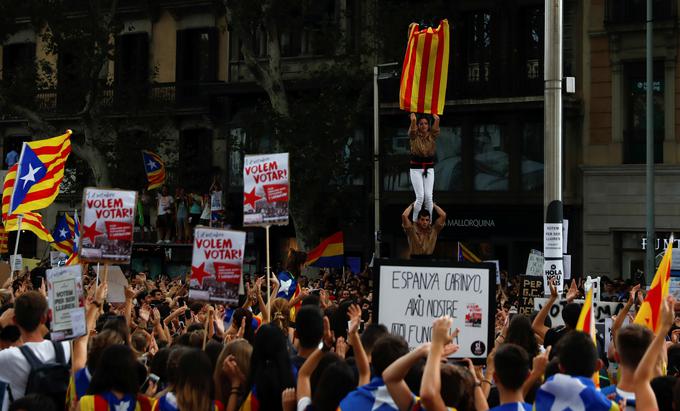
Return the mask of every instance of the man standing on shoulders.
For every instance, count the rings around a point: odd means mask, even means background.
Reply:
[[[409,246],[410,259],[427,259],[431,258],[435,248],[438,234],[444,226],[446,221],[446,213],[435,203],[433,207],[438,216],[437,220],[432,225],[430,212],[423,208],[419,211],[416,222],[412,223],[409,217],[413,210],[414,204],[410,204],[404,211],[402,215],[402,227],[406,234]]]

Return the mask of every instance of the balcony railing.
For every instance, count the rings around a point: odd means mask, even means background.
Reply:
[[[646,0],[605,0],[605,25],[628,24],[641,24],[645,22],[646,18]],[[677,17],[677,4],[676,0],[653,0],[653,20],[657,22],[666,21],[674,21]]]
[[[114,87],[103,90],[99,100],[101,108],[112,114],[135,111],[150,112],[162,112],[181,109],[206,109],[209,105],[209,96],[205,95],[201,88],[204,84],[196,82],[189,83],[157,83],[134,87]],[[56,115],[67,115],[76,113],[84,106],[84,94],[57,89],[46,89],[36,93],[34,101],[34,108],[40,113]],[[0,113],[0,118],[14,118],[10,113]]]

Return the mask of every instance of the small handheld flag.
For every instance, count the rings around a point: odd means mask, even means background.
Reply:
[[[340,268],[343,267],[344,261],[344,238],[342,232],[338,232],[325,239],[315,248],[308,253],[305,265],[316,267]]]
[[[649,290],[634,320],[634,324],[640,324],[650,329],[656,334],[659,328],[661,307],[669,293],[672,256],[672,252],[674,241],[672,233],[671,235],[663,257],[658,267]]]

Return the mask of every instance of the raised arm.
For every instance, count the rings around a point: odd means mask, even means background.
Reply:
[[[434,211],[437,213],[438,217],[434,225],[435,230],[440,231],[445,225],[447,216],[445,211],[440,207],[436,204],[433,204]]]
[[[359,375],[358,387],[370,383],[370,367],[368,359],[360,338],[358,331],[361,320],[361,309],[358,305],[352,304],[348,310],[348,315],[350,320],[350,324],[348,332],[348,339],[350,344],[354,350],[354,354]]]
[[[408,132],[409,138],[414,139],[412,138],[416,138],[417,134],[417,118],[415,114],[416,113],[411,113],[410,116],[410,124]]]
[[[431,132],[432,136],[436,139],[440,133],[440,128],[439,123],[440,125],[440,119],[438,115],[437,114],[433,114],[433,120],[434,120],[431,128]]]
[[[640,284],[636,284],[631,290],[629,294],[629,298],[624,306],[621,310],[617,315],[611,329],[612,337],[612,341],[615,345],[616,338],[616,334],[623,324],[631,308],[635,301],[636,295],[640,288]]]
[[[400,411],[407,411],[413,400],[413,395],[410,390],[404,379],[411,368],[422,358],[427,356],[430,348],[429,344],[424,344],[393,362],[383,373],[383,379],[391,396],[398,407]]]
[[[412,225],[412,223],[409,217],[413,209],[413,203],[411,203],[404,211],[402,214],[402,226],[405,230],[406,229],[410,228]]]
[[[305,361],[298,373],[297,390],[297,395],[298,403],[302,398],[311,397],[311,383],[310,381],[311,375],[316,368],[323,354],[322,350],[316,349]]]
[[[653,341],[647,349],[634,374],[636,402],[636,410],[643,411],[659,410],[655,395],[651,387],[650,383],[655,374],[654,370],[665,347],[665,338],[674,322],[674,300],[672,296],[668,296],[661,306],[660,318],[661,324]]]
[[[436,319],[433,323],[432,332],[432,342],[430,350],[422,376],[420,394],[423,405],[426,409],[434,411],[439,410],[446,410],[446,405],[441,395],[441,359],[444,352],[445,346],[452,342],[459,332],[457,328],[453,334],[448,333],[454,320],[447,316]],[[455,345],[456,351],[459,346]]]
[[[542,338],[540,339],[544,339],[549,327],[545,326],[545,321],[553,304],[554,304],[558,297],[557,290],[553,284],[550,284],[551,295],[547,303],[543,306],[538,314],[532,324],[532,330]]]

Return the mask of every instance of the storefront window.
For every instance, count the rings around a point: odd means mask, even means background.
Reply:
[[[462,139],[462,134],[461,127],[442,127],[440,136],[437,141],[437,161],[435,167],[435,190],[442,191],[459,191],[463,189]]]
[[[507,191],[509,188],[509,143],[502,131],[502,127],[497,124],[479,124],[472,127],[472,134],[474,142],[474,166],[475,170],[474,183],[475,190],[482,191]]]
[[[543,132],[543,123],[525,123],[523,127],[522,134],[521,180],[522,184],[522,190],[527,191],[535,191],[543,189],[544,177],[544,155]]]

